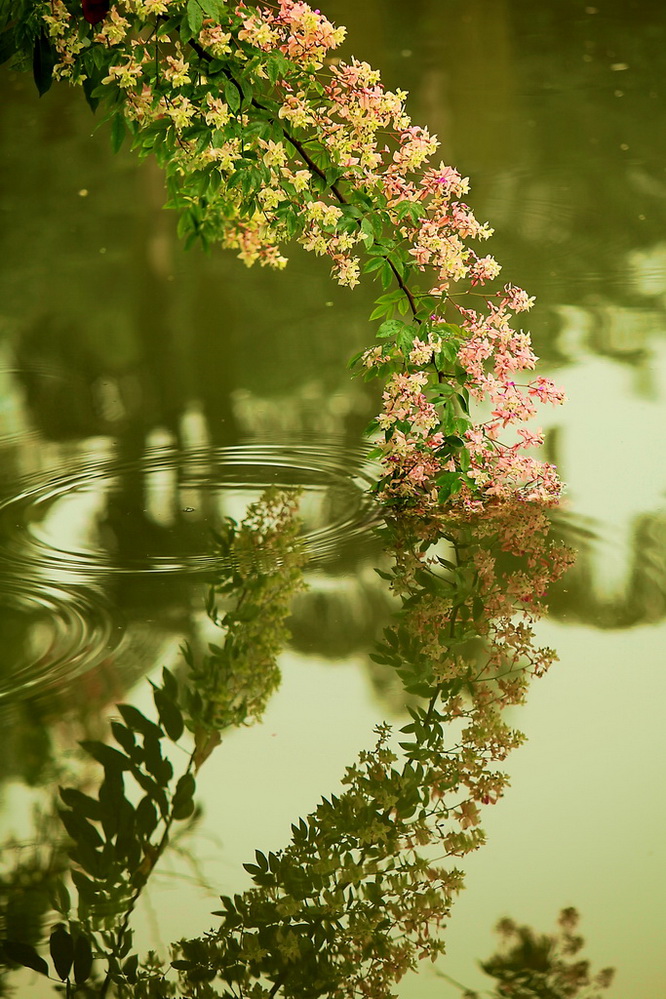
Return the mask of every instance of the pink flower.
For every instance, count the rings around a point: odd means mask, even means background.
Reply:
[[[565,401],[566,397],[563,391],[557,388],[553,381],[544,377],[540,377],[530,383],[528,390],[530,395],[538,398],[541,403],[549,402],[555,405],[561,404]]]
[[[469,265],[469,272],[471,279],[472,285],[482,284],[495,278],[499,273],[501,269],[500,265],[496,262],[492,256],[488,255],[482,258],[478,258]]]
[[[500,294],[502,307],[506,305],[514,311],[517,312],[527,311],[531,308],[535,301],[533,297],[529,297],[525,291],[508,283]]]

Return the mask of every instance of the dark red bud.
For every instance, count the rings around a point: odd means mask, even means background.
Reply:
[[[104,19],[108,13],[110,8],[110,0],[82,0],[82,9],[85,20],[90,24],[95,25]]]

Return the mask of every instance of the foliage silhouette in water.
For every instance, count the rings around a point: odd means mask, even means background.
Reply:
[[[131,954],[132,936],[129,917],[173,834],[174,825],[193,817],[197,771],[220,742],[225,729],[258,721],[280,678],[276,660],[287,634],[285,628],[293,596],[302,586],[305,554],[298,539],[298,492],[269,491],[249,507],[242,525],[229,520],[216,538],[225,569],[211,587],[207,613],[223,632],[223,641],[198,662],[189,647],[182,650],[187,673],[181,683],[165,668],[161,684],[152,685],[157,719],[151,720],[130,704],[117,705],[120,718],[110,724],[118,749],[97,741],[82,742],[83,749],[104,768],[104,778],[95,797],[72,787],[60,788],[59,818],[71,842],[71,882],[77,895],[74,907],[65,881],[55,877],[51,884],[52,905],[60,920],[50,946],[57,975],[67,983],[68,994],[88,980],[92,968],[84,960],[86,952],[104,960],[109,970],[93,994],[105,997],[112,983],[119,994],[143,994],[134,980],[139,957]],[[5,958],[46,974],[49,967],[30,944],[14,939],[5,943]],[[163,747],[167,741],[181,745],[189,732],[190,748],[185,766],[178,778]],[[223,609],[218,608],[217,597],[225,598]]]
[[[614,977],[614,969],[606,968],[595,974],[591,973],[589,961],[580,957],[584,941],[578,933],[579,913],[570,907],[560,911],[556,934],[538,935],[528,926],[520,926],[508,918],[501,919],[496,929],[501,939],[500,951],[480,964],[483,970],[498,981],[497,992],[499,996],[510,996],[514,999],[600,999],[600,993],[611,985]],[[469,999],[479,999],[478,993],[468,993]]]
[[[397,672],[407,692],[417,699],[396,744],[387,725],[378,726],[376,745],[345,771],[342,792],[323,800],[313,813],[292,825],[292,842],[245,865],[255,885],[245,893],[222,897],[219,926],[203,936],[175,943],[169,963],[152,954],[142,961],[132,952],[131,914],[177,824],[193,815],[196,771],[218,744],[225,729],[258,718],[278,680],[276,658],[283,640],[291,596],[301,587],[304,554],[297,540],[297,498],[273,491],[251,509],[243,525],[228,522],[219,539],[227,567],[212,591],[208,614],[223,629],[224,640],[199,662],[185,649],[186,673],[179,681],[167,671],[153,691],[158,720],[152,721],[127,704],[111,727],[119,750],[94,741],[83,746],[105,769],[96,798],[71,788],[61,790],[61,820],[73,842],[71,878],[78,898],[74,912],[64,883],[54,893],[55,906],[68,926],[57,931],[70,950],[82,938],[109,969],[104,980],[88,983],[94,994],[145,997],[172,995],[218,997],[221,982],[225,995],[264,996],[390,996],[392,986],[423,957],[435,958],[444,952],[443,930],[463,880],[457,859],[483,845],[479,808],[500,799],[508,780],[498,766],[523,737],[503,720],[502,709],[523,701],[530,675],[541,675],[555,657],[551,650],[536,648],[531,624],[541,611],[547,585],[566,569],[571,553],[551,541],[545,512],[532,503],[496,503],[481,517],[464,510],[427,518],[412,511],[387,519],[383,541],[395,564],[387,578],[403,609],[372,658]],[[162,743],[176,740],[181,749],[189,731],[192,744],[183,773],[176,779]],[[18,953],[13,942],[6,956],[44,971],[37,952]],[[136,784],[140,799],[125,790],[126,778]],[[216,597],[228,602],[219,612]]]
[[[556,503],[561,487],[554,467],[526,453],[543,441],[540,432],[523,426],[544,402],[561,403],[564,395],[544,376],[523,381],[536,362],[528,334],[511,326],[512,317],[530,308],[533,299],[510,283],[494,289],[500,266],[473,246],[491,236],[492,229],[478,222],[465,202],[469,181],[446,164],[430,165],[439,143],[426,129],[413,124],[404,109],[405,92],[386,92],[376,71],[356,58],[347,63],[331,56],[346,32],[301,1],[259,5],[211,0],[118,0],[95,25],[78,4],[54,0],[23,0],[22,13],[5,30],[5,50],[33,50],[35,75],[41,92],[56,78],[82,85],[93,108],[103,105],[116,149],[128,133],[139,155],[153,154],[166,173],[170,206],[180,212],[179,232],[188,244],[197,239],[234,249],[245,263],[280,268],[285,265],[284,246],[293,239],[312,252],[330,257],[335,280],[353,288],[363,270],[383,286],[371,319],[384,319],[378,330],[380,342],[353,359],[360,372],[386,380],[382,411],[372,425],[384,471],[377,490],[385,503],[427,508],[447,500],[474,508],[498,496]],[[515,424],[518,432],[502,439]]]

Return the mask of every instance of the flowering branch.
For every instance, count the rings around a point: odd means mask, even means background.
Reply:
[[[383,410],[371,425],[383,469],[377,494],[388,505],[411,505],[425,511],[443,502],[477,510],[493,499],[513,496],[555,504],[562,488],[554,467],[525,453],[542,443],[541,433],[524,427],[543,402],[561,403],[564,395],[544,376],[519,386],[516,376],[537,364],[527,332],[512,328],[513,316],[529,309],[533,300],[512,284],[484,291],[499,276],[500,264],[473,248],[493,231],[477,221],[464,199],[470,185],[453,167],[428,165],[439,145],[427,129],[413,124],[405,111],[405,91],[386,92],[375,69],[356,59],[344,63],[331,56],[346,32],[300,0],[279,0],[276,5],[212,0],[118,0],[110,4],[88,4],[81,13],[61,0],[21,0],[30,8],[44,68],[41,89],[54,77],[82,85],[90,104],[105,106],[115,149],[128,133],[140,155],[154,154],[166,173],[171,206],[180,212],[178,231],[188,244],[197,239],[234,249],[243,263],[282,268],[287,262],[282,250],[290,240],[330,259],[335,280],[352,288],[359,282],[361,269],[383,285],[371,318],[380,319],[379,344],[359,353],[353,365],[366,376],[384,379]],[[507,427],[515,428],[509,444],[499,440]]]

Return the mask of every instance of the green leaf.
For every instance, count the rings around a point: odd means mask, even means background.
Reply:
[[[382,286],[385,289],[389,288],[394,278],[393,271],[389,262],[388,261],[384,261],[380,274],[380,278]]]
[[[91,756],[104,766],[105,770],[120,772],[130,768],[130,760],[122,753],[100,742],[96,741],[84,740],[80,744],[83,749]]]
[[[200,5],[206,14],[217,21],[221,21],[227,12],[227,3],[223,0],[200,0]]]
[[[101,816],[101,809],[99,801],[74,788],[67,788],[59,787],[59,793],[62,801],[70,808],[82,815],[94,821],[99,820]]]
[[[159,21],[158,22],[155,33],[158,38],[167,35],[172,35],[176,30],[177,32],[181,19],[178,15],[171,18]]]
[[[241,96],[237,85],[231,81],[227,80],[224,85],[224,96],[226,102],[233,113],[237,113],[241,106]]]
[[[100,98],[94,95],[94,92],[97,86],[97,82],[89,77],[85,77],[82,84],[85,98],[92,112],[95,112],[100,102]]]
[[[463,393],[456,393],[456,397],[460,403],[461,407],[466,414],[470,413],[469,412],[468,404],[469,400],[469,394],[467,390],[463,390]]]
[[[14,25],[9,25],[0,31],[0,65],[10,59],[19,49],[19,45],[17,40],[16,33],[13,29]]]
[[[371,222],[368,218],[363,218],[360,227],[361,233],[367,247],[371,247],[375,240],[375,235],[373,226]]]
[[[402,201],[396,207],[396,213],[399,220],[403,220],[407,215],[412,222],[419,218],[423,213],[424,209],[422,205],[409,201]]]
[[[36,971],[41,974],[48,976],[49,970],[47,962],[39,956],[35,948],[28,944],[21,943],[17,941],[12,941],[4,940],[2,943],[2,949],[6,957],[12,962]]]
[[[280,77],[284,75],[284,70],[279,60],[271,53],[266,59],[265,68],[270,82],[274,85]]]
[[[154,701],[159,714],[160,722],[170,739],[175,742],[182,736],[184,729],[184,723],[182,713],[172,699],[162,689],[156,688],[153,692]]]
[[[437,477],[437,483],[439,490],[438,494],[440,502],[444,502],[460,490],[462,483],[458,472],[445,472]]]
[[[194,777],[191,773],[186,773],[178,781],[172,804],[172,808],[174,819],[179,820],[185,819],[191,815],[194,809],[193,797],[196,785]]]
[[[391,262],[395,270],[400,278],[404,279],[406,278],[408,263],[399,255],[393,253],[391,256]]]
[[[186,13],[188,27],[194,36],[198,36],[203,24],[204,12],[201,5],[198,0],[188,0],[187,4]]]
[[[381,324],[376,335],[379,338],[395,338],[404,328],[410,329],[410,327],[401,320],[387,320]]]
[[[58,924],[53,930],[50,936],[49,943],[50,952],[56,972],[63,982],[68,978],[74,958],[74,946],[72,937],[62,924]]]
[[[51,40],[43,28],[41,33],[36,37],[33,52],[33,75],[40,97],[44,95],[51,87],[53,78],[53,71],[56,60],[56,54]]]
[[[393,303],[382,303],[377,306],[369,316],[370,321],[379,318],[392,312],[393,310]]]
[[[111,123],[111,144],[113,152],[116,153],[120,150],[126,133],[126,127],[124,117],[120,111],[113,116]]]
[[[77,985],[81,984],[89,978],[92,968],[93,958],[91,944],[87,937],[80,933],[75,940],[74,949],[74,978]]]
[[[144,735],[149,734],[154,734],[159,738],[162,734],[160,727],[145,717],[138,709],[131,705],[127,704],[118,704],[117,708],[127,726],[134,731]]]

